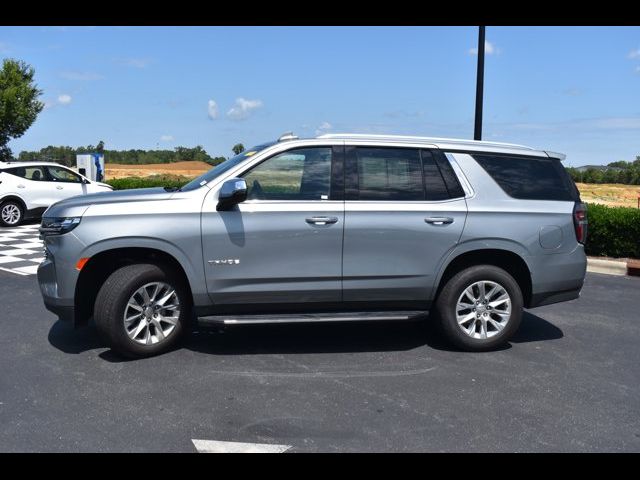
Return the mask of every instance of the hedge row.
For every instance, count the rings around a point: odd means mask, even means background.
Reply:
[[[619,258],[640,258],[640,210],[632,208],[620,207],[608,207],[603,205],[590,203],[588,207],[588,235],[586,247],[587,254],[591,256],[605,256]],[[134,177],[110,180],[106,181],[117,190],[136,188],[163,187],[180,187],[188,182],[189,178],[172,175],[160,175],[140,178]]]
[[[185,177],[174,175],[154,175],[156,176],[142,177],[130,177],[106,180],[106,183],[112,186],[116,190],[158,187],[176,187],[178,188],[186,184],[190,179]]]
[[[605,256],[617,258],[640,258],[640,210],[626,207],[610,207],[598,204],[588,204],[588,230],[586,248],[587,255],[594,256]]]

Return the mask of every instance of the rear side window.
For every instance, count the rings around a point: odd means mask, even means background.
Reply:
[[[578,201],[577,191],[568,174],[558,159],[535,157],[520,157],[504,155],[486,154],[473,154],[473,158],[483,167],[508,195],[519,199],[565,201]]]
[[[359,200],[424,200],[420,155],[418,150],[410,149],[376,148],[357,148],[357,167],[359,186]]]
[[[428,151],[421,151],[425,186],[425,196],[426,200],[445,200],[450,198],[444,179],[432,154]]]
[[[45,172],[42,166],[35,166],[33,167],[14,167],[6,169],[4,171],[11,174],[28,180],[37,181],[45,181],[47,180]]]
[[[463,197],[464,193],[450,164],[441,152],[408,148],[376,147],[347,147],[345,168],[346,190],[347,200],[386,201],[437,201]]]

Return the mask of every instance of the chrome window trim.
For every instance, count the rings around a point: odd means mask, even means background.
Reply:
[[[464,198],[470,198],[474,196],[475,192],[473,188],[459,165],[456,160],[454,155],[448,152],[444,152],[445,156],[449,162],[453,169],[462,187],[465,194]]]

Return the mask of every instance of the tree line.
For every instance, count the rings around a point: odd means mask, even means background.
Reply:
[[[610,183],[614,183],[632,185],[640,185],[640,156],[637,156],[635,161],[631,162],[623,161],[619,161],[610,163],[604,168],[589,168],[581,172],[577,168],[571,167],[566,168],[569,173],[575,182],[597,184]]]
[[[100,142],[97,146],[89,145],[75,148],[68,146],[48,146],[37,151],[21,151],[17,157],[17,161],[49,161],[58,163],[68,166],[76,166],[76,154],[97,153],[104,153],[105,163],[130,164],[145,164],[168,163],[183,161],[202,161],[214,166],[226,160],[223,156],[214,157],[210,156],[201,145],[191,148],[179,146],[171,150],[145,150],[141,149],[119,150],[112,150],[104,149],[104,143]]]

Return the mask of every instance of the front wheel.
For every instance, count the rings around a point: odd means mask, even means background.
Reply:
[[[136,264],[123,267],[112,273],[102,286],[97,296],[94,309],[95,325],[114,351],[128,357],[146,357],[166,352],[179,341],[189,317],[189,303],[186,289],[171,271],[154,264]]]
[[[517,330],[521,320],[523,308],[523,297],[518,283],[503,269],[490,265],[478,265],[463,270],[447,281],[436,301],[436,313],[446,337],[456,346],[469,351],[484,351],[493,349],[507,342]]]

